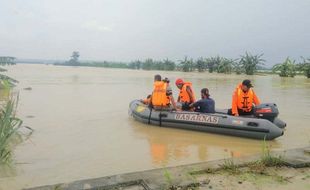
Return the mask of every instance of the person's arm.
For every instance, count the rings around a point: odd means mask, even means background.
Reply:
[[[194,102],[195,101],[193,95],[193,93],[190,87],[188,86],[187,85],[186,90],[190,98],[190,102]]]
[[[195,108],[195,111],[197,111],[197,109],[200,105],[201,104],[201,100],[199,100],[195,102],[190,104],[189,107],[190,108]]]
[[[232,115],[236,116],[240,116],[239,115],[237,107],[237,103],[238,99],[237,94],[237,89],[236,89],[233,94],[232,99]]]
[[[166,94],[169,98],[172,105],[175,110],[177,110],[177,107],[173,96],[171,87],[169,86],[167,86],[167,89]]]
[[[172,94],[168,97],[170,97],[170,100],[172,105],[175,110],[177,110],[177,108],[173,95]]]

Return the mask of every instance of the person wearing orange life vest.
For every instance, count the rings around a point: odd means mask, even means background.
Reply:
[[[152,106],[156,109],[172,109],[170,108],[176,109],[176,105],[172,95],[172,91],[170,86],[169,85],[169,81],[168,79],[164,80],[161,80],[161,76],[159,75],[155,75],[154,80],[154,85],[153,92],[151,98],[151,102]]]
[[[260,104],[260,100],[259,99],[256,95],[252,88],[253,86],[250,80],[247,79],[237,86],[233,94],[232,103],[232,108],[228,110],[228,114],[236,116],[243,115],[252,115],[253,113],[253,103],[254,105],[258,105]]]
[[[192,83],[188,82],[184,82],[181,78],[177,79],[175,83],[178,88],[180,89],[178,98],[177,102],[183,103],[182,104],[182,110],[190,110],[190,109],[189,105],[195,102],[195,96],[194,92],[192,88]]]

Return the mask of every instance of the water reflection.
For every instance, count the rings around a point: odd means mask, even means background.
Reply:
[[[135,124],[133,119],[130,123],[131,123],[137,137],[137,138],[144,139],[149,143],[149,151],[151,155],[152,162],[159,167],[175,165],[175,163],[182,163],[181,160],[191,160],[194,162],[202,162],[206,160],[213,160],[222,158],[239,157],[245,156],[261,152],[263,141],[248,139],[241,139],[237,137],[233,137],[221,135],[204,133],[191,131],[152,126],[144,124]],[[275,141],[268,142],[273,149],[280,148],[279,142]],[[251,149],[247,148],[251,146]]]

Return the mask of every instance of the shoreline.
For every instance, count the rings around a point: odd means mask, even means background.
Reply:
[[[25,190],[71,190],[75,189],[92,190],[98,189],[102,190],[107,189],[145,190],[170,189],[211,189],[216,186],[216,189],[222,189],[246,188],[259,186],[260,188],[267,189],[271,187],[273,190],[275,185],[283,184],[278,189],[282,189],[288,185],[305,185],[298,189],[307,189],[310,181],[310,146],[303,148],[291,149],[282,151],[272,152],[269,155],[283,159],[283,166],[268,166],[262,170],[259,167],[259,173],[255,173],[256,168],[253,169],[250,164],[261,159],[262,155],[257,155],[241,158],[232,158],[212,161],[172,167],[122,174],[91,179],[79,180],[73,182],[50,185],[29,188]],[[234,183],[230,184],[232,180]]]

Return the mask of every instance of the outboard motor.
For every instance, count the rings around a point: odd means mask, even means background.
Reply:
[[[278,115],[279,113],[278,109],[276,104],[272,103],[264,103],[254,107],[254,116],[258,118],[266,119],[272,122],[273,122]]]

